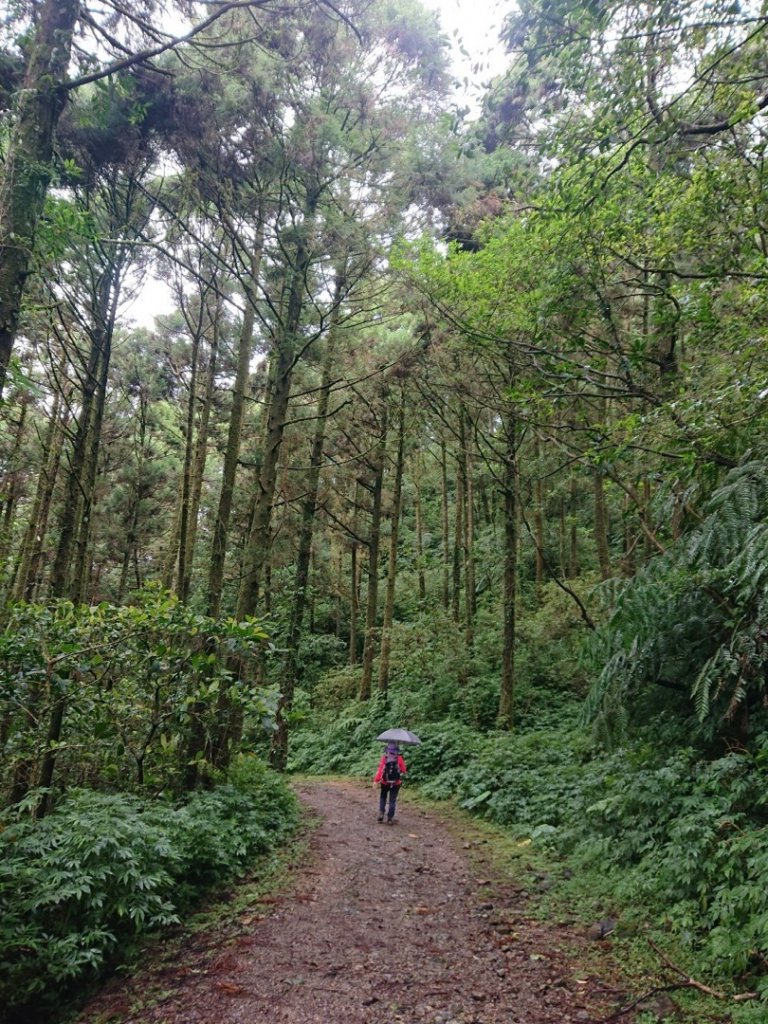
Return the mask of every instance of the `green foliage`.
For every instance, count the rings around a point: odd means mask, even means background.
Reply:
[[[184,804],[142,800],[133,796],[73,790],[53,813],[39,823],[6,811],[0,834],[0,1000],[6,1009],[27,1006],[29,1014],[93,977],[140,934],[175,921],[202,892],[243,872],[261,854],[278,843],[296,823],[296,800],[281,780],[253,759],[244,759],[235,765],[229,779],[211,791],[194,794]]]
[[[641,720],[655,688],[669,695],[665,701],[684,719],[699,723],[700,736],[730,736],[741,742],[749,741],[748,715],[760,715],[764,703],[768,647],[763,625],[768,609],[768,529],[768,494],[765,459],[754,458],[730,472],[708,501],[701,522],[617,590],[609,619],[597,634],[590,655],[599,673],[587,702],[586,713],[608,736],[620,735],[622,726],[634,716]]]
[[[709,969],[721,977],[756,973],[755,985],[768,994],[768,979],[761,978],[768,941],[768,901],[765,894],[767,784],[765,747],[757,758],[734,752],[710,762],[700,761],[692,750],[682,750],[661,761],[648,760],[649,750],[627,749],[588,765],[581,783],[585,802],[580,820],[568,821],[561,845],[585,865],[601,867],[607,886],[629,910],[627,916],[646,920],[653,915],[692,945],[697,946]]]
[[[190,757],[205,767],[207,746],[217,726],[217,710],[221,696],[258,722],[270,708],[265,693],[241,686],[232,666],[252,662],[267,637],[257,620],[208,619],[154,587],[138,597],[138,604],[121,607],[104,604],[82,608],[63,601],[47,606],[19,603],[8,608],[0,641],[0,697],[9,711],[3,749],[3,769],[6,785],[21,772],[32,786],[47,751],[56,751],[57,785],[112,785],[154,792],[181,788]],[[58,711],[64,713],[64,730],[52,740],[48,724]],[[199,734],[202,738],[193,748],[191,739]]]
[[[370,773],[371,778],[380,748],[374,742],[376,735],[391,725],[384,702],[378,698],[367,702],[352,701],[341,711],[334,711],[322,717],[314,715],[312,727],[298,730],[292,737],[288,769],[316,774],[346,773],[364,776]]]

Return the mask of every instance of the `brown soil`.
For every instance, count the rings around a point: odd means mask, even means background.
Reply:
[[[311,836],[311,854],[298,870],[291,890],[265,899],[239,916],[237,929],[192,937],[171,965],[149,967],[127,980],[110,983],[77,1019],[80,1024],[303,1024],[595,1024],[616,1011],[615,995],[605,984],[578,965],[589,941],[574,928],[532,921],[526,913],[527,894],[518,883],[500,877],[484,859],[479,837],[461,836],[440,817],[409,804],[407,791],[402,795],[396,822],[390,826],[376,822],[376,793],[352,781],[304,782],[297,787],[301,800],[321,821]],[[595,943],[589,944],[589,960],[594,963]]]

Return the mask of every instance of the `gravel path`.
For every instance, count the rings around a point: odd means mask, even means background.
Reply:
[[[152,989],[163,988],[159,1002],[138,1008],[149,985],[141,973],[119,984],[112,982],[78,1019],[78,1024],[325,1024],[595,1024],[612,1013],[600,982],[579,971],[573,948],[586,941],[564,927],[528,921],[525,910],[526,895],[509,882],[476,873],[486,870],[476,839],[459,839],[440,817],[409,804],[407,791],[403,792],[395,825],[376,823],[376,796],[369,787],[350,781],[308,781],[296,786],[301,801],[319,817],[307,863],[298,869],[292,891],[266,899],[239,918],[239,935],[198,935],[174,964],[149,972]]]

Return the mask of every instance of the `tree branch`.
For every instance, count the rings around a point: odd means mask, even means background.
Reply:
[[[237,10],[268,7],[274,0],[233,0],[233,2],[225,3],[184,35],[172,38],[167,41],[116,61],[102,69],[66,82],[63,87],[69,91],[84,85],[100,80],[117,72],[150,60],[189,41],[211,26],[220,18],[231,11]],[[318,0],[322,5],[328,8],[345,24],[353,31],[357,38],[361,41],[360,33],[345,15],[329,0]]]

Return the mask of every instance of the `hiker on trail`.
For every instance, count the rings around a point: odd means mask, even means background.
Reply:
[[[407,772],[407,767],[396,743],[389,743],[380,761],[373,785],[380,785],[380,792],[378,821],[383,822],[386,812],[388,824],[392,824],[395,813],[397,797],[404,776]],[[387,796],[390,800],[387,808]]]

